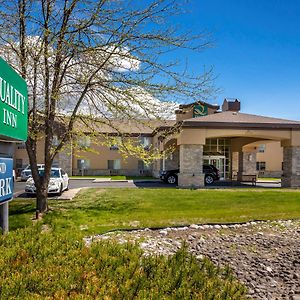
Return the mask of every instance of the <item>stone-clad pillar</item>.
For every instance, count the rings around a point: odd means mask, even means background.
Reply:
[[[178,187],[204,187],[203,161],[203,145],[197,144],[198,145],[182,144],[180,147],[180,172],[178,175]]]
[[[288,147],[283,147],[283,168],[282,183],[282,187],[300,187],[300,146],[286,146]]]
[[[257,174],[256,167],[256,152],[247,152],[239,151],[238,156],[238,166],[237,179],[241,181],[242,179],[242,175],[253,175]]]

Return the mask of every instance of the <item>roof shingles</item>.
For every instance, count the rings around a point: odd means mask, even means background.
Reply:
[[[272,128],[300,128],[300,121],[296,121],[276,118],[261,116],[257,115],[247,114],[237,112],[227,111],[196,118],[187,119],[183,121],[183,127],[221,127],[226,128],[239,127]]]

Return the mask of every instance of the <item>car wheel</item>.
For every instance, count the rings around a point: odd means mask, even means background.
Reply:
[[[205,178],[205,184],[210,185],[214,182],[214,179],[212,175],[206,175]]]
[[[167,178],[167,182],[170,184],[174,184],[177,183],[177,176],[173,175],[169,175]]]

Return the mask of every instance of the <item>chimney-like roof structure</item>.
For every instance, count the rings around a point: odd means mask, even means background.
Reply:
[[[241,104],[239,100],[237,99],[235,99],[225,98],[222,107],[222,112],[229,111],[239,112],[241,108]]]

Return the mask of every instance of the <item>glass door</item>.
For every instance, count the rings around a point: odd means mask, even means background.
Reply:
[[[226,173],[225,166],[225,156],[203,156],[203,164],[209,164],[215,166],[219,171],[221,181],[225,179],[225,171]]]

